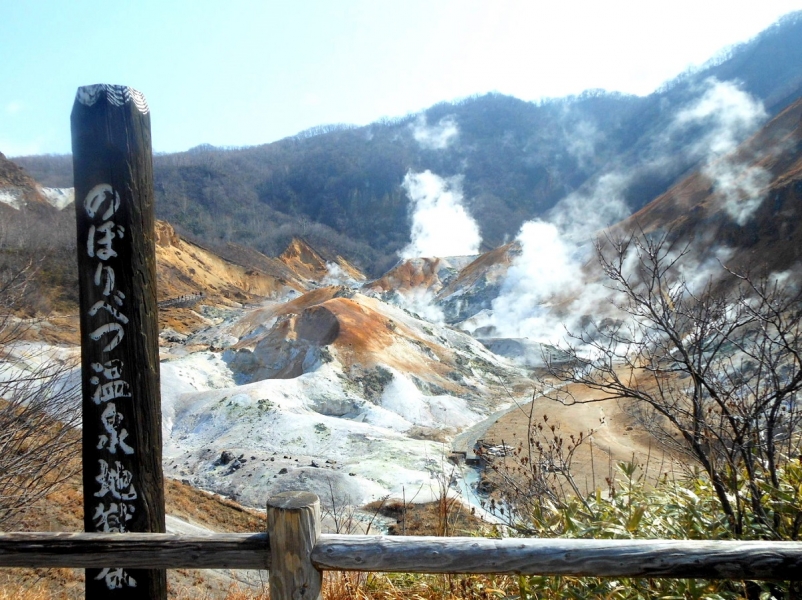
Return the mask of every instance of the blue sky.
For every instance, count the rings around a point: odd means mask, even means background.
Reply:
[[[494,90],[528,100],[565,95],[596,87],[644,95],[691,65],[701,64],[723,48],[756,35],[782,15],[802,8],[802,0],[768,0],[741,2],[730,0],[619,1],[403,0],[186,1],[0,0],[0,150],[7,155],[70,152],[69,115],[77,87],[94,83],[127,84],[145,93],[151,107],[154,151],[180,151],[202,143],[231,146],[267,143],[319,124],[343,122],[361,124],[420,110],[438,102]]]

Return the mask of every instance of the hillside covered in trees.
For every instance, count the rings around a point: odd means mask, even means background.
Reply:
[[[318,248],[346,256],[375,276],[391,266],[410,237],[410,203],[402,184],[406,173],[428,170],[451,181],[464,194],[464,205],[478,224],[486,250],[513,238],[525,220],[545,216],[560,200],[572,194],[594,196],[605,176],[614,175],[621,181],[615,190],[632,211],[638,210],[700,164],[704,157],[693,149],[722,126],[713,116],[678,125],[678,118],[719,82],[728,82],[728,91],[754,101],[758,108],[754,122],[726,132],[740,141],[802,94],[802,13],[793,13],[749,42],[732,48],[700,69],[686,73],[645,98],[593,90],[578,96],[531,103],[495,93],[436,105],[423,112],[359,127],[344,125],[322,126],[270,144],[244,148],[200,146],[183,153],[155,155],[154,162],[158,217],[174,223],[184,235],[201,237],[209,243],[237,242],[273,256],[280,252],[294,236],[303,236]],[[15,157],[43,186],[64,187],[72,185],[71,161],[69,156]]]

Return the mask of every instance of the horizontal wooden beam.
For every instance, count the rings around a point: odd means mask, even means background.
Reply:
[[[802,580],[802,542],[643,540],[619,540],[507,538],[503,539],[469,538],[322,535],[312,552],[312,564],[324,570],[435,573],[484,573],[605,577],[691,578],[721,579]]]
[[[781,580],[802,580],[802,542],[649,540],[613,540],[509,538],[505,539],[335,535],[325,534],[320,536],[312,552],[312,565],[323,570],[435,573],[484,573],[605,577],[683,578]],[[0,538],[0,567],[61,567],[92,568],[112,565],[127,568],[167,569],[270,569],[270,555],[267,534],[215,534],[199,535],[134,533],[120,534],[79,533],[1,533]]]
[[[199,535],[144,533],[109,534],[97,533],[1,533],[0,538],[0,567],[47,567],[102,568],[111,566],[132,569],[268,569],[270,564],[267,534],[244,534],[218,533]]]

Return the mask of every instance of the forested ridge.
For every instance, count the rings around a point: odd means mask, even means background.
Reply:
[[[685,150],[707,133],[702,125],[669,138],[664,135],[676,113],[700,94],[710,77],[735,82],[741,90],[762,101],[770,117],[802,94],[802,13],[793,13],[745,44],[733,48],[703,67],[683,74],[646,98],[594,90],[576,96],[533,103],[494,93],[436,105],[423,112],[359,127],[343,125],[322,126],[276,142],[254,147],[224,149],[203,145],[181,153],[155,155],[154,168],[158,217],[211,244],[231,241],[253,247],[271,256],[280,253],[293,236],[302,236],[322,250],[346,256],[371,274],[378,275],[397,261],[397,251],[409,241],[409,201],[401,184],[406,173],[429,170],[442,177],[460,177],[467,209],[478,222],[486,248],[497,246],[515,235],[523,221],[545,215],[562,197],[592,185],[610,171],[625,172],[630,178],[624,196],[631,209],[638,210],[699,164],[699,156]],[[15,157],[41,184],[60,188],[72,185],[71,160],[63,156]],[[673,157],[671,161],[652,161],[660,168],[638,168],[657,155]]]

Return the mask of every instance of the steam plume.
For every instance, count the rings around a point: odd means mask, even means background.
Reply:
[[[407,172],[402,185],[411,201],[412,215],[411,242],[399,252],[401,258],[462,256],[477,254],[481,243],[481,238],[477,224],[462,204],[461,179],[457,177],[444,179],[427,170],[422,173]]]
[[[583,314],[597,314],[609,291],[600,285],[587,283],[582,269],[593,251],[590,242],[603,228],[624,218],[629,211],[622,197],[630,178],[617,172],[601,176],[592,189],[572,194],[560,201],[550,213],[548,221],[531,221],[524,224],[517,237],[522,251],[509,268],[500,293],[492,305],[492,315],[486,325],[491,325],[500,337],[526,337],[536,341],[555,343],[565,335],[564,322],[570,329]]]
[[[735,151],[740,141],[766,119],[766,113],[761,102],[740,89],[733,82],[722,82],[712,78],[706,81],[706,90],[699,100],[677,114],[673,126],[680,130],[693,126],[704,126],[709,129],[692,150],[706,157],[702,171],[714,184],[716,193],[726,212],[740,225],[744,225],[763,201],[766,188],[771,180],[770,172],[754,164],[754,156],[741,156]]]
[[[545,343],[559,342],[565,335],[565,329],[578,330],[584,315],[600,316],[609,304],[610,291],[600,283],[588,282],[582,268],[592,257],[593,249],[590,242],[605,228],[623,219],[630,213],[622,197],[633,175],[614,171],[599,178],[592,189],[571,194],[558,203],[545,221],[532,221],[524,224],[517,238],[523,251],[509,268],[500,293],[493,303],[492,312],[479,326],[492,325],[497,335],[508,337],[525,337]],[[667,134],[669,138],[687,133],[688,128],[701,128],[703,132],[699,142],[689,150],[690,155],[703,160],[702,172],[711,179],[725,210],[740,224],[744,224],[761,203],[771,174],[761,168],[750,166],[756,157],[739,156],[735,151],[739,143],[767,117],[762,105],[732,83],[708,79],[700,97],[677,113]],[[689,256],[680,273],[693,291],[702,288],[712,275],[720,272],[720,261],[729,257],[729,250],[720,246],[703,255]],[[675,159],[659,151],[633,170],[658,168]]]
[[[452,115],[441,119],[436,125],[428,126],[426,116],[422,114],[416,120],[412,128],[413,137],[423,149],[440,150],[447,148],[457,137],[459,132],[457,124]]]

